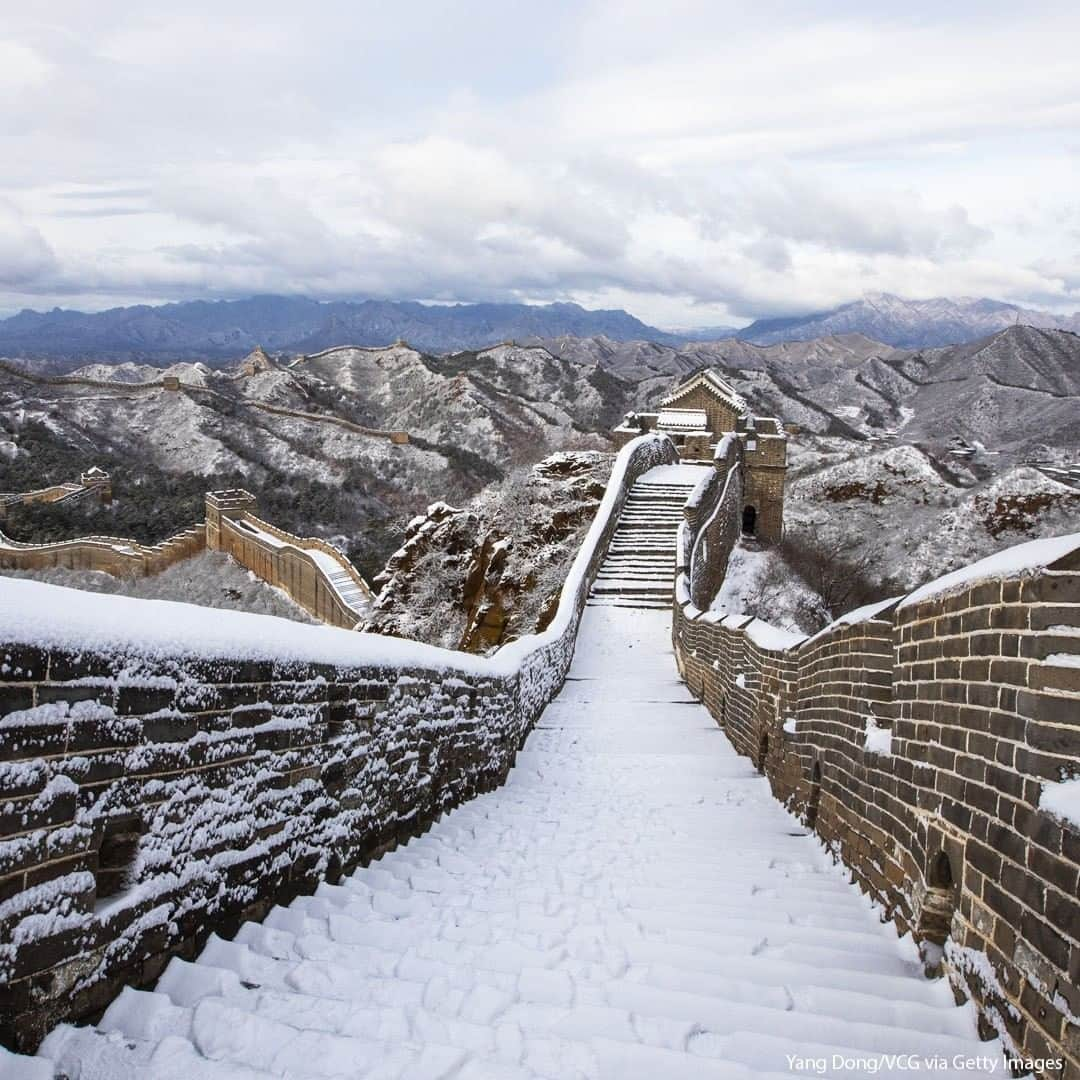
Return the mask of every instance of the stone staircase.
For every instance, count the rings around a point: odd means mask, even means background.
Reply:
[[[59,1027],[45,1040],[38,1058],[0,1058],[3,1080],[588,1080],[742,1080],[814,1075],[849,1080],[868,1077],[888,1054],[942,1058],[934,1078],[973,1076],[952,1062],[981,1055],[1000,1059],[1001,1045],[980,1043],[972,1008],[956,1008],[945,980],[925,980],[918,955],[835,868],[830,857],[774,800],[766,780],[737,755],[672,670],[667,613],[598,608],[585,612],[570,678],[535,726],[505,785],[451,811],[425,834],[344,878],[243,925],[232,942],[212,935],[196,962],[173,959],[153,991],[124,990],[95,1027]]]
[[[677,465],[656,467],[638,479],[629,493],[605,560],[598,573],[588,601],[589,606],[606,606],[644,608],[667,608],[671,606],[675,569],[677,531],[683,516],[683,507],[689,495],[709,466]]]

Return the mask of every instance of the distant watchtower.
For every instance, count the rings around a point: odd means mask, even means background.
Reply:
[[[245,513],[254,513],[257,503],[255,496],[241,488],[220,491],[208,492],[205,497],[206,546],[208,550],[220,550],[222,546],[221,540],[222,520],[241,516]]]
[[[787,431],[778,419],[753,416],[741,394],[714,369],[704,369],[684,381],[662,400],[658,413],[631,413],[614,431],[616,442],[621,446],[642,432],[657,431],[668,435],[675,443],[683,460],[711,461],[717,443],[727,434],[734,434],[742,441],[744,450],[744,503],[742,521],[744,534],[769,543],[779,542],[783,534],[783,509],[786,466]]]
[[[273,362],[261,345],[257,345],[243,360],[241,366],[241,375],[250,377],[269,370],[273,367]]]
[[[103,504],[110,505],[112,500],[111,479],[110,474],[96,466],[92,466],[81,474],[80,481],[83,487],[95,491]]]

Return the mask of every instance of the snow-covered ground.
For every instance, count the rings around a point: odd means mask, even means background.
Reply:
[[[819,1058],[832,1078],[886,1074],[884,1054],[946,1059],[936,1076],[969,1076],[951,1064],[955,1056],[992,1058],[1000,1048],[979,1041],[972,1009],[955,1007],[945,981],[926,981],[912,943],[899,940],[811,837],[771,796],[770,789],[676,678],[668,612],[604,607],[586,609],[570,679],[532,733],[506,785],[455,810],[424,835],[349,877],[242,927],[234,943],[212,938],[196,964],[174,959],[153,993],[126,990],[95,1029],[59,1028],[40,1051],[72,1080],[188,1080],[335,1077],[483,1080],[715,1080],[811,1074]]]
[[[1075,532],[1080,518],[1080,493],[1031,467],[1017,466],[983,476],[959,459],[943,464],[915,446],[901,445],[874,450],[838,441],[809,440],[793,441],[784,512],[786,537],[796,544],[808,543],[858,559],[868,556],[887,593],[904,591],[993,553],[1028,540]]]
[[[37,571],[0,571],[0,575],[15,578],[25,578],[92,592],[113,594],[148,599],[158,599],[282,617],[305,623],[318,622],[281,591],[266,583],[221,552],[205,551],[169,567],[159,574],[143,578],[119,578],[102,572],[59,568]]]
[[[775,548],[759,546],[756,542],[740,539],[733,549],[723,583],[709,610],[721,614],[751,614],[777,627],[793,632],[806,632],[827,621],[829,616],[821,598],[791,571]]]

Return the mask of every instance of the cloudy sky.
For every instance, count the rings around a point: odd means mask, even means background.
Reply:
[[[575,300],[590,306],[622,306],[659,325],[688,328],[819,309],[878,289],[908,296],[985,295],[1068,311],[1080,308],[1080,13],[1077,4],[922,3],[683,0],[462,0],[161,3],[156,0],[54,0],[7,11],[0,27],[0,311],[286,292],[319,297],[381,297],[438,300]]]

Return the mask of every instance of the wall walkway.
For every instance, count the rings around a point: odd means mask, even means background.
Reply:
[[[172,960],[153,993],[125,991],[95,1028],[59,1028],[41,1046],[48,1072],[133,1079],[368,1076],[460,1080],[736,1080],[793,1075],[792,1058],[827,1059],[832,1075],[866,1076],[854,1062],[890,1054],[940,1056],[946,1063],[934,1076],[971,1078],[952,1061],[981,1057],[1000,1064],[1000,1046],[980,1044],[974,1010],[956,1008],[946,986],[924,979],[914,947],[903,947],[813,841],[772,798],[767,783],[729,745],[679,680],[671,659],[667,611],[609,607],[586,609],[568,682],[540,717],[503,785],[452,811],[426,833],[340,880],[243,925],[232,941],[212,937],[194,963]],[[832,1065],[833,1054],[853,1062],[846,1070]]]

